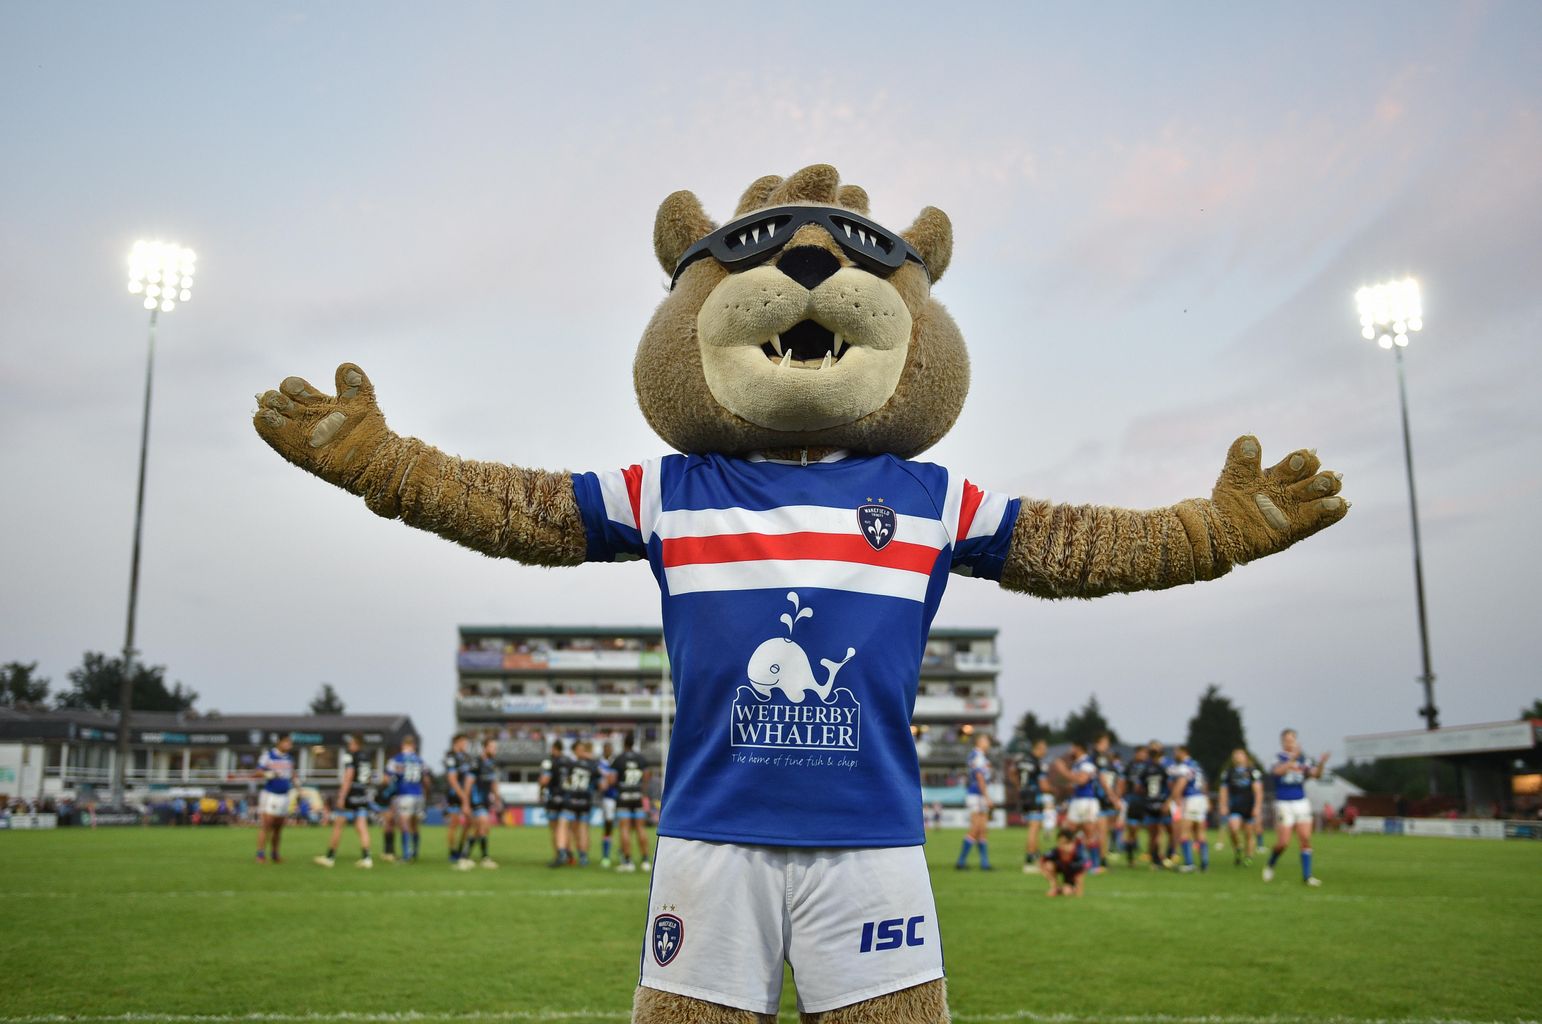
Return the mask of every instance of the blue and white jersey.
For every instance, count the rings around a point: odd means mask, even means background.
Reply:
[[[1275,767],[1294,763],[1295,767],[1274,775],[1276,799],[1283,801],[1300,800],[1306,798],[1304,786],[1305,782],[1317,766],[1317,760],[1303,753],[1299,753],[1293,756],[1283,751],[1276,754]]]
[[[259,758],[258,767],[263,773],[265,779],[263,791],[276,794],[288,794],[293,787],[294,763],[292,755],[281,751],[275,747],[267,750]]]
[[[393,782],[395,795],[402,796],[421,796],[424,792],[424,778],[427,773],[425,762],[416,752],[400,752],[387,763],[386,772]]]
[[[618,788],[615,782],[610,777],[613,770],[611,762],[602,756],[597,762],[601,777],[605,783],[600,795],[604,799],[616,799],[618,795]]]
[[[1167,761],[1167,773],[1169,781],[1169,794],[1177,793],[1180,798],[1199,795],[1196,785],[1196,776],[1197,764],[1190,757],[1181,760],[1173,759]]]
[[[1076,783],[1073,793],[1073,799],[1097,799],[1100,787],[1099,773],[1096,762],[1091,756],[1085,754],[1073,763],[1071,770],[1072,776],[1078,776],[1086,772],[1088,776],[1086,781]]]
[[[987,754],[976,748],[970,754],[967,760],[966,775],[966,792],[973,795],[983,795],[992,777],[992,766]]]
[[[921,844],[924,840],[918,760],[909,727],[928,632],[951,571],[999,580],[1021,502],[985,492],[939,466],[891,457],[836,454],[806,466],[757,457],[673,455],[614,472],[573,476],[591,562],[646,557],[661,589],[663,622],[677,705],[659,835],[681,838],[778,845],[879,847]]]

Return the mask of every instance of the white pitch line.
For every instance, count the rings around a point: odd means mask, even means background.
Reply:
[[[646,889],[604,888],[477,890],[453,889],[435,890],[362,890],[352,889],[284,890],[251,889],[247,890],[141,891],[0,891],[0,899],[139,899],[186,898],[196,899],[277,896],[309,898],[331,896],[353,898],[373,896],[386,897],[519,897],[554,898],[627,895],[646,896]]]

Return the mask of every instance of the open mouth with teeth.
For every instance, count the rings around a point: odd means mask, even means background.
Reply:
[[[783,368],[826,369],[839,362],[850,346],[843,338],[812,320],[803,320],[779,335],[774,335],[760,347],[769,360]]]

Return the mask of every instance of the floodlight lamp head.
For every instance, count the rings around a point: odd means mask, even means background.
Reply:
[[[190,301],[197,257],[195,252],[176,243],[141,240],[136,242],[128,257],[129,270],[128,289],[131,294],[144,295],[144,309],[169,313],[181,302]]]
[[[1363,336],[1367,340],[1374,340],[1384,349],[1408,346],[1408,333],[1422,329],[1422,297],[1417,279],[1408,278],[1360,288],[1355,295]]]

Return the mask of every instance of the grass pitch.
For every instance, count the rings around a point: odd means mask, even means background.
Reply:
[[[648,876],[591,868],[548,870],[545,831],[501,828],[492,839],[501,870],[449,871],[442,830],[424,832],[425,861],[357,871],[347,835],[336,869],[324,870],[309,863],[326,845],[324,829],[286,829],[284,865],[256,866],[251,829],[188,828],[0,833],[0,1024],[45,1024],[71,1016],[160,1022],[285,1021],[627,1020],[646,915]],[[996,872],[953,870],[960,833],[938,832],[928,845],[956,1021],[1100,1021],[1118,1024],[1304,1024],[1308,1021],[1456,1022],[1536,1020],[1542,1000],[1535,924],[1542,909],[1542,844],[1397,837],[1320,836],[1316,863],[1324,888],[1302,887],[1293,851],[1270,886],[1220,852],[1209,874],[1185,876],[1120,865],[1089,882],[1084,900],[1046,900],[1040,878],[1021,874],[1021,830],[992,833]],[[797,1020],[789,981],[782,1019]]]

